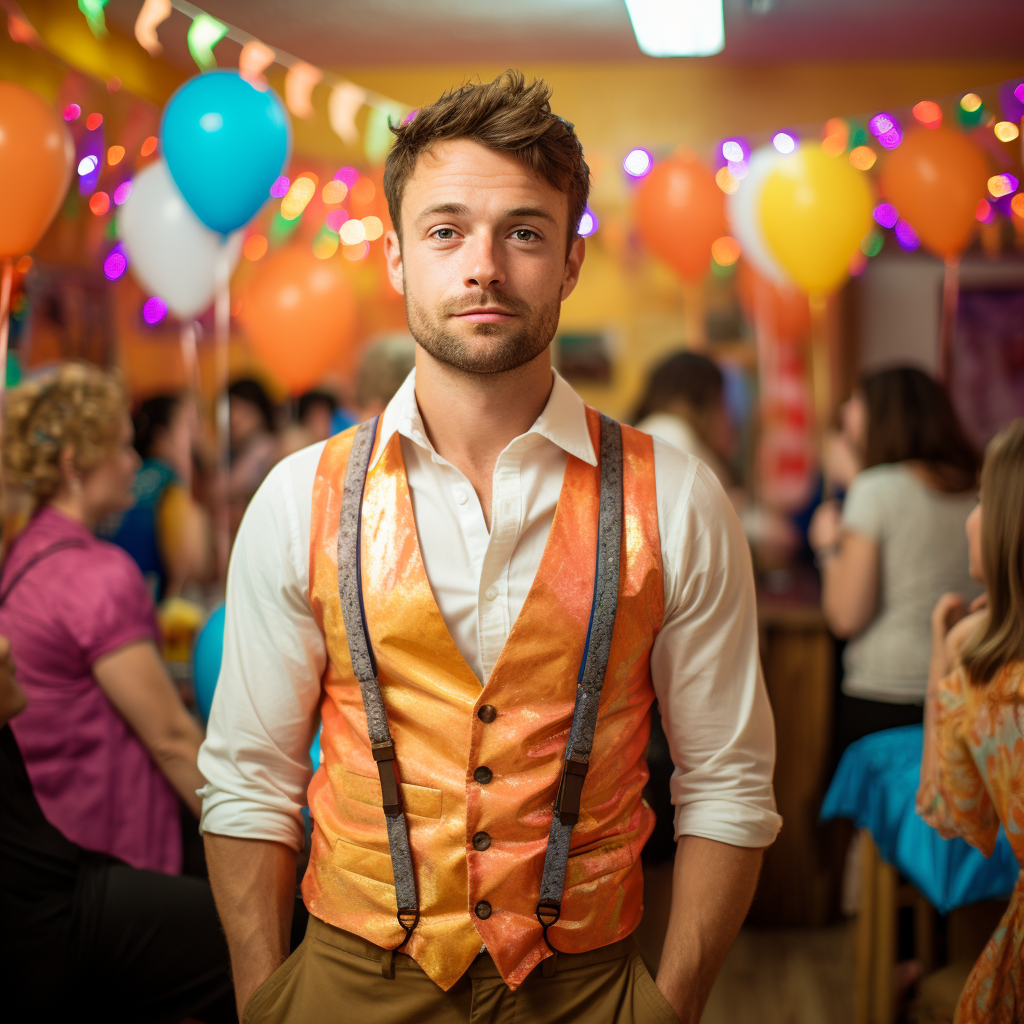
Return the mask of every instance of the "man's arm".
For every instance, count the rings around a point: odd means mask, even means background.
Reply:
[[[699,1022],[713,983],[745,917],[754,894],[764,850],[738,847],[695,836],[680,836],[674,866],[671,910],[664,948],[656,983],[683,1024]]]
[[[270,841],[235,838],[206,832],[204,839],[209,878],[217,908],[229,947],[239,1020],[252,994],[288,958],[290,930],[294,903],[296,855],[289,847]]]

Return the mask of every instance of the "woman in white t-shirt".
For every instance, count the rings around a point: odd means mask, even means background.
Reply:
[[[923,371],[900,367],[868,375],[842,409],[843,441],[863,469],[854,476],[841,509],[837,501],[824,502],[812,519],[810,537],[822,575],[822,609],[835,636],[848,640],[844,654],[844,676],[837,711],[837,754],[857,738],[875,731],[922,721],[931,648],[930,613],[941,594],[954,591],[973,599],[981,590],[969,577],[964,525],[977,500],[978,455],[964,434],[946,391]]]

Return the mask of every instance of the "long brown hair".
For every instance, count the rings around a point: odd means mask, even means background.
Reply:
[[[961,658],[969,679],[976,685],[987,684],[1006,662],[1024,659],[1024,418],[1017,418],[988,444],[982,471],[981,491],[983,503],[981,529],[982,566],[988,597],[987,617],[964,646]]]
[[[927,374],[917,368],[899,367],[866,375],[859,384],[867,407],[867,433],[864,456],[864,467],[908,461],[925,462],[939,489],[951,492],[965,491],[977,486],[978,455],[962,428],[947,392]]]

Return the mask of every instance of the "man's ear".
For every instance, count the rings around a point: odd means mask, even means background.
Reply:
[[[389,279],[391,284],[400,295],[404,295],[404,276],[400,241],[396,231],[392,229],[386,232],[384,239],[384,251]]]
[[[573,291],[578,281],[585,255],[585,238],[577,237],[570,245],[566,262],[560,298],[563,302]]]

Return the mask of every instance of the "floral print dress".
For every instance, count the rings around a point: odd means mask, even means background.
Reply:
[[[928,775],[923,770],[917,801],[918,814],[946,838],[961,836],[987,856],[992,855],[1001,822],[1018,862],[1024,867],[1024,663],[1007,664],[986,686],[972,686],[961,667],[943,680],[930,698],[933,725],[924,742],[931,747]],[[956,1024],[996,1024],[1024,1020],[1024,874],[1020,876],[1004,915],[973,970],[961,995],[955,1018]]]

